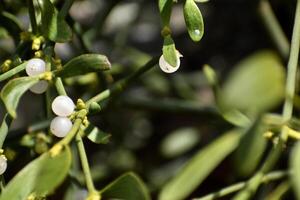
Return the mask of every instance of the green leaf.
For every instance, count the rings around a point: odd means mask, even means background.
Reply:
[[[135,174],[131,172],[130,172],[121,176],[107,186],[103,189],[100,192],[103,199],[111,199],[142,200],[150,200],[150,196],[145,185],[139,177]]]
[[[0,75],[0,82],[1,82],[8,79],[9,78],[17,74],[22,71],[26,68],[27,62],[23,62],[23,63],[15,67],[4,73]]]
[[[189,161],[180,169],[176,176],[167,183],[163,188],[159,195],[159,200],[179,200],[184,199],[194,191],[203,181],[230,153],[234,151],[238,144],[241,135],[239,130],[233,130],[227,133],[226,133],[214,141],[206,147],[202,149]]]
[[[257,119],[248,129],[246,129],[244,134],[236,151],[235,156],[235,165],[236,169],[235,171],[241,176],[245,177],[251,175],[254,171],[258,165],[262,157],[267,146],[267,142],[263,135],[264,132],[267,131],[267,127],[261,121],[261,119]]]
[[[162,22],[164,26],[168,26],[169,24],[170,19],[172,10],[173,0],[159,0],[159,8],[160,14],[162,21]]]
[[[110,69],[111,65],[107,57],[103,55],[99,54],[84,54],[74,58],[64,65],[62,69],[56,72],[56,75],[60,77],[69,77],[73,76],[82,75],[92,72],[97,72]]]
[[[161,144],[161,148],[160,148],[162,153],[165,157],[170,158],[178,156],[188,151],[194,147],[198,143],[200,139],[200,135],[199,131],[195,128],[191,127],[184,127],[186,128],[182,128],[175,130],[177,131],[172,132],[165,138],[164,139]]]
[[[284,95],[285,75],[285,71],[277,55],[269,51],[262,51],[257,53],[256,53],[242,61],[238,64],[230,75],[223,88],[220,95],[221,106],[223,111],[226,110],[236,109],[245,114],[251,114],[264,112],[278,105],[283,99]]]
[[[8,133],[9,128],[12,122],[12,118],[6,114],[3,119],[2,123],[0,127],[0,149],[2,148],[3,144]]]
[[[31,87],[39,81],[39,77],[20,77],[22,78],[17,78],[10,81],[4,86],[1,92],[1,97],[3,101],[8,112],[12,118],[16,118],[17,114],[16,115],[16,110],[20,99],[23,94]]]
[[[177,63],[179,58],[178,59],[178,54],[173,40],[171,36],[167,36],[164,38],[163,51],[163,56],[166,62],[170,64],[171,66],[176,67]]]
[[[200,41],[203,36],[204,32],[204,24],[203,20],[202,15],[198,7],[194,1],[195,0],[186,0],[185,4],[184,5],[184,17],[187,28],[189,34],[191,39],[196,42]]]
[[[42,31],[44,36],[55,42],[66,42],[72,39],[72,30],[62,16],[60,16],[57,10],[50,0],[38,0],[39,5],[41,9],[41,13],[42,17],[41,22],[42,20]]]
[[[295,194],[298,200],[300,199],[300,163],[300,142],[297,142],[293,148],[292,152],[290,156],[290,168],[292,172],[292,174],[290,177]]]
[[[0,200],[26,200],[29,195],[33,193],[38,196],[44,196],[54,191],[54,189],[60,185],[67,175],[71,164],[71,154],[69,148],[67,148],[55,157],[51,157],[49,153],[45,153],[36,159],[31,162],[20,171],[8,184],[3,191],[0,197]]]
[[[109,142],[111,135],[111,134],[106,133],[98,128],[99,127],[96,127],[91,124],[89,124],[89,125],[85,130],[86,135],[87,133],[87,138],[91,141],[98,144],[107,144]]]
[[[0,26],[4,27],[10,34],[13,38],[15,43],[18,43],[20,39],[20,32],[22,32],[21,25],[19,21],[18,20],[15,15],[9,13],[4,11],[2,11],[0,15]]]
[[[235,109],[231,109],[233,110],[224,111],[226,112],[221,112],[222,115],[225,120],[236,126],[241,127],[246,127],[250,125],[251,124],[251,120],[245,115],[239,111]]]

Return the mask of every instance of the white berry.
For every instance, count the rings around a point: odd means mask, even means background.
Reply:
[[[65,137],[71,129],[72,127],[72,123],[70,119],[66,117],[56,117],[51,121],[50,128],[51,131],[55,136],[60,137]]]
[[[75,108],[75,104],[73,103],[72,99],[67,96],[63,96],[63,95],[55,98],[52,104],[52,109],[53,111],[56,115],[65,117],[71,115],[73,112]]]
[[[178,55],[177,60],[177,65],[174,67],[169,64],[164,58],[163,55],[162,55],[159,60],[159,65],[162,71],[168,73],[172,73],[178,70],[180,66],[180,58],[178,58],[182,56]]]
[[[44,73],[46,70],[46,64],[42,59],[36,58],[34,58],[29,60],[26,66],[26,72],[28,76],[34,76]]]
[[[44,80],[42,80],[40,81],[31,87],[30,90],[32,92],[38,94],[44,93],[47,89],[48,85],[48,82]]]
[[[1,175],[6,171],[7,167],[7,160],[5,156],[3,155],[1,155],[0,158],[0,175]]]

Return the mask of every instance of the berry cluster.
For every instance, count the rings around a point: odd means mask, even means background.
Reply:
[[[41,74],[45,72],[46,72],[46,63],[42,59],[36,58],[34,58],[29,60],[26,66],[26,72],[28,76],[36,76]],[[32,92],[38,94],[44,93],[47,89],[48,85],[48,82],[44,80],[40,80],[40,81],[31,87],[30,90]]]
[[[67,117],[69,116],[73,113],[75,109],[75,105],[72,100],[72,99],[67,96],[62,95],[57,97],[56,97],[52,103],[52,110],[57,116],[52,120],[50,125],[50,129],[53,134],[58,137],[65,137],[72,127],[72,123],[70,119]]]

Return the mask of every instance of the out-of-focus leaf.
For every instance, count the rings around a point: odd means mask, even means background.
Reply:
[[[239,111],[234,109],[232,110],[231,110],[221,113],[224,119],[231,123],[232,124],[239,127],[246,127],[250,125],[251,121],[248,117]]]
[[[295,194],[298,200],[300,199],[300,163],[300,142],[297,142],[293,148],[292,152],[290,156],[290,168],[292,172],[291,176],[290,177]]]
[[[278,57],[273,52],[267,51],[261,51],[245,59],[238,64],[230,75],[228,80],[226,81],[220,96],[221,105],[223,110],[236,109],[246,114],[260,113],[270,109],[279,104],[282,100],[284,96],[285,72],[283,67]]]
[[[176,67],[178,60],[179,60],[177,51],[173,40],[171,36],[167,36],[164,38],[163,51],[163,56],[166,62],[170,64],[171,66]]]
[[[98,144],[106,144],[108,143],[111,136],[111,134],[106,133],[98,128],[99,127],[96,127],[91,124],[85,129],[85,133],[87,134],[87,138],[91,141]]]
[[[159,0],[159,9],[163,25],[168,27],[169,23],[172,9],[173,1],[174,0]]]
[[[1,97],[5,105],[8,112],[12,118],[16,118],[16,110],[20,99],[23,94],[31,87],[39,81],[39,77],[20,77],[22,78],[17,78],[10,81],[5,85],[1,92]]]
[[[72,30],[64,19],[64,18],[60,16],[57,10],[50,0],[38,0],[39,5],[41,9],[42,21],[42,31],[44,36],[55,42],[66,42],[72,39]]]
[[[67,148],[55,157],[51,157],[49,153],[45,153],[36,159],[31,162],[26,166],[12,179],[1,193],[0,200],[26,200],[29,195],[33,193],[38,196],[44,196],[52,192],[56,187],[60,185],[67,175],[71,164],[71,156],[69,148]]]
[[[196,42],[200,41],[203,36],[204,32],[204,24],[203,20],[202,15],[198,7],[194,1],[195,0],[186,0],[184,6],[184,17],[187,28],[191,39]]]
[[[150,196],[148,191],[145,185],[139,177],[135,174],[130,172],[123,175],[118,178],[103,189],[100,192],[103,199],[117,199],[136,200],[150,200]]]
[[[267,131],[267,127],[262,123],[260,119],[258,119],[247,129],[245,131],[238,147],[235,154],[235,162],[236,172],[240,175],[245,177],[252,174],[258,165],[261,159],[266,148],[267,142],[263,135],[264,132]]]
[[[217,139],[210,144],[206,147],[200,150],[191,160],[187,162],[174,178],[169,181],[163,188],[159,195],[159,200],[178,200],[185,199],[194,189],[200,185],[203,181],[220,163],[226,157],[236,148],[239,142],[241,134],[239,130],[232,130]]]
[[[73,76],[82,75],[92,72],[97,72],[110,69],[111,65],[107,57],[103,55],[99,54],[84,54],[74,58],[65,64],[62,69],[56,72],[55,74],[60,77],[69,77]]]
[[[162,141],[161,146],[161,151],[164,156],[170,158],[175,157],[182,154],[186,152],[192,148],[199,142],[200,136],[200,135],[197,129],[190,127],[186,127],[188,128],[182,128],[175,131],[171,133]]]
[[[20,35],[19,35],[22,31],[20,23],[16,17],[15,16],[15,15],[9,13],[4,11],[2,11],[0,15],[0,26],[4,27],[10,34],[14,39],[14,40],[16,44],[20,39]]]

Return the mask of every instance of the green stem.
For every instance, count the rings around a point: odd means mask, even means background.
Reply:
[[[287,59],[289,55],[290,45],[288,40],[279,23],[274,13],[268,0],[261,0],[259,6],[259,12],[261,16],[263,22],[265,26],[276,46],[278,50],[283,58]]]
[[[23,63],[12,69],[11,69],[8,71],[0,75],[0,82],[1,82],[8,79],[9,78],[17,74],[25,69],[26,67],[27,62],[25,62]]]
[[[283,119],[286,123],[292,118],[293,108],[293,101],[294,97],[296,80],[297,66],[300,44],[300,0],[298,0],[296,10],[295,17],[294,26],[291,45],[291,49],[288,64],[288,71],[286,85],[286,95],[283,110]],[[237,194],[234,198],[234,200],[246,200],[251,198],[256,191],[260,184],[262,176],[267,172],[271,170],[280,157],[285,142],[287,138],[285,132],[281,131],[280,137],[277,145],[275,145],[267,157],[263,165],[259,171],[248,181],[247,186],[244,190]]]
[[[59,77],[55,79],[55,84],[57,91],[59,95],[63,95],[67,96],[67,94],[63,85],[61,78],[59,78]]]
[[[85,117],[87,113],[86,110],[80,110],[78,113],[77,118],[75,120],[71,130],[70,131],[67,135],[67,136],[62,139],[62,140],[57,143],[63,145],[68,145],[72,140],[75,136],[78,131],[79,130],[84,118]]]
[[[235,184],[234,184],[220,190],[204,196],[200,198],[195,198],[192,200],[213,200],[230,194],[238,191],[244,188],[248,183],[249,182],[240,182]],[[260,183],[264,183],[264,184],[268,183],[272,181],[278,180],[288,176],[289,173],[285,171],[273,171],[275,172],[271,172],[265,175],[261,178]]]
[[[291,119],[293,110],[293,101],[295,93],[296,80],[297,68],[298,59],[299,55],[300,41],[300,0],[298,0],[296,9],[294,25],[292,38],[291,45],[290,56],[289,56],[287,77],[286,88],[286,93],[284,105],[283,110],[283,119],[287,121]]]
[[[90,194],[96,192],[95,185],[94,187],[93,180],[91,174],[89,165],[86,152],[84,146],[82,139],[79,133],[77,133],[76,137],[76,141],[79,154],[81,162],[81,163],[83,170],[86,182],[87,188]]]
[[[114,95],[116,95],[122,92],[128,85],[134,81],[140,76],[149,70],[153,67],[158,63],[158,57],[154,57],[143,66],[141,67],[132,74],[124,79],[119,81],[109,89],[107,89],[95,96],[86,102],[87,106],[88,108],[92,102],[100,102]]]
[[[39,33],[38,32],[38,28],[36,18],[35,11],[33,3],[33,0],[27,0],[29,15],[31,24],[32,32],[35,34]]]

